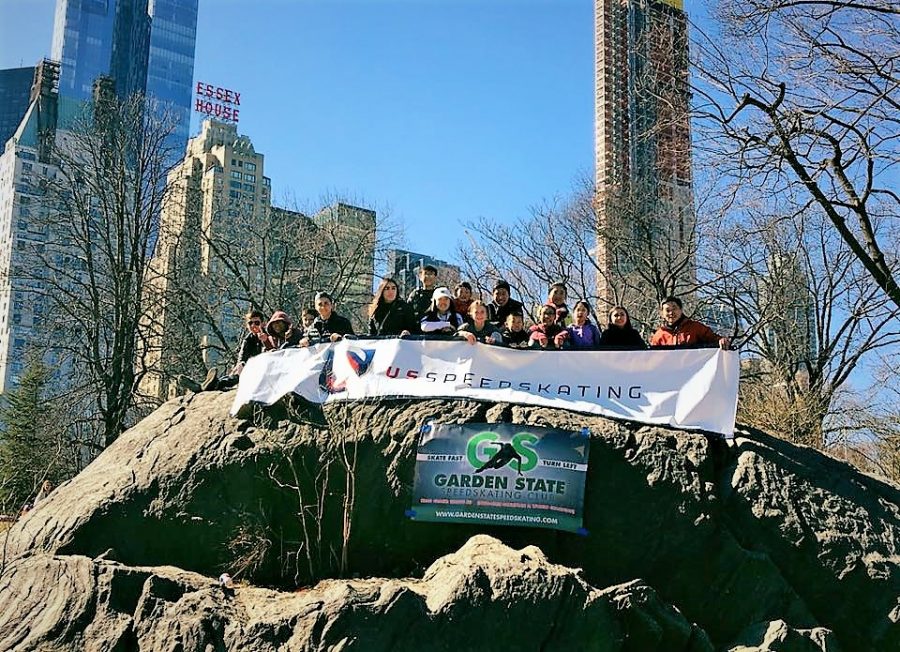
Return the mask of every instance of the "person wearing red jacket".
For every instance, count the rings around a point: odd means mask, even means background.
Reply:
[[[708,326],[698,321],[693,320],[684,315],[682,300],[677,297],[671,296],[665,298],[660,305],[660,313],[663,323],[652,336],[650,340],[650,347],[690,348],[719,347],[723,349],[729,349],[731,345],[730,338],[719,336]]]

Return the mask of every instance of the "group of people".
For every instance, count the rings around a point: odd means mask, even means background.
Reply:
[[[602,328],[591,321],[591,307],[587,301],[578,299],[569,310],[567,289],[564,283],[554,283],[549,287],[546,303],[539,308],[536,323],[526,326],[524,305],[511,297],[509,282],[500,278],[494,283],[489,304],[475,297],[469,282],[461,282],[452,289],[437,285],[437,268],[425,265],[419,272],[420,286],[405,299],[400,296],[399,286],[393,278],[383,278],[369,307],[368,337],[399,337],[418,336],[443,339],[458,338],[473,344],[479,343],[517,348],[550,350],[640,350],[649,348],[696,347],[730,348],[730,339],[716,334],[709,326],[685,316],[681,299],[674,296],[667,297],[660,304],[661,325],[647,343],[632,324],[626,307],[616,306],[609,311],[607,324]],[[227,375],[219,377],[212,368],[202,384],[183,379],[183,384],[195,391],[230,388],[236,385],[243,367],[251,357],[267,351],[337,341],[346,336],[355,334],[351,321],[335,312],[333,297],[325,291],[315,294],[315,308],[303,311],[300,325],[296,325],[284,311],[277,311],[268,319],[257,309],[246,314],[246,332],[242,339],[236,364]]]
[[[437,268],[426,266],[420,270],[420,287],[412,292],[406,301],[399,297],[399,285],[391,278],[382,279],[369,308],[368,335],[373,336],[403,336],[418,333],[428,336],[459,337],[473,344],[478,342],[516,348],[593,350],[600,349],[635,350],[662,347],[731,347],[728,338],[720,337],[709,327],[684,315],[681,298],[672,296],[661,302],[660,312],[663,323],[647,343],[633,326],[626,308],[618,305],[609,311],[608,323],[603,329],[591,321],[591,306],[586,300],[578,300],[569,310],[567,288],[562,282],[550,285],[546,302],[539,309],[536,323],[526,327],[524,305],[510,296],[510,284],[502,278],[494,282],[490,304],[474,298],[471,285],[467,282],[458,283],[454,289],[436,286]]]

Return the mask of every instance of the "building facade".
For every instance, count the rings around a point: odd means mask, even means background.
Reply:
[[[30,354],[39,349],[47,365],[54,370],[55,380],[60,381],[67,377],[70,367],[58,350],[46,347],[43,339],[51,329],[51,302],[47,295],[50,287],[46,282],[46,260],[71,269],[76,275],[80,263],[72,259],[71,252],[62,245],[54,227],[58,220],[46,200],[41,187],[55,178],[59,170],[51,154],[54,144],[64,145],[68,128],[84,109],[83,103],[67,98],[60,98],[57,91],[59,65],[45,60],[35,68],[29,103],[19,124],[0,155],[0,394],[16,386]]]
[[[425,254],[397,249],[388,251],[387,258],[388,276],[394,278],[399,286],[400,296],[405,298],[414,290],[421,286],[419,279],[419,270],[427,265],[431,265],[438,269],[437,280],[438,286],[446,286],[451,288],[461,280],[461,273],[459,267],[447,262]]]
[[[247,136],[238,133],[236,124],[205,120],[198,136],[190,139],[185,156],[169,175],[169,187],[163,206],[159,236],[150,265],[145,294],[149,306],[138,364],[144,375],[141,392],[153,400],[164,400],[179,391],[178,376],[200,377],[211,366],[223,372],[232,366],[242,332],[242,318],[247,309],[258,308],[269,314],[281,308],[299,320],[299,311],[311,305],[316,290],[327,290],[337,297],[347,316],[357,316],[370,300],[374,266],[375,212],[341,203],[330,206],[312,216],[272,205],[270,179],[264,175],[264,159]]]
[[[12,137],[21,122],[30,103],[31,89],[35,70],[34,66],[19,68],[0,70],[0,153],[8,139]]]
[[[595,0],[595,178],[598,221],[598,294],[608,305],[631,304],[646,298],[654,303],[663,296],[689,291],[695,277],[694,250],[694,219],[689,111],[687,18],[681,0]],[[646,272],[651,260],[659,273],[652,279]]]
[[[123,100],[135,93],[143,93],[160,104],[160,109],[173,117],[175,128],[170,144],[179,153],[183,151],[189,131],[191,96],[196,35],[198,0],[57,0],[52,49],[52,58],[60,63],[60,95],[82,100],[90,99],[94,80],[102,74],[115,79],[116,95]]]

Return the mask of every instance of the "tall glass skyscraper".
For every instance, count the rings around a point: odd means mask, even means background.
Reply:
[[[149,6],[151,19],[150,46],[146,88],[149,95],[168,107],[177,122],[170,143],[180,159],[184,154],[189,135],[198,7],[198,0],[150,0]]]
[[[0,153],[2,153],[5,143],[13,134],[22,120],[29,106],[31,89],[35,67],[24,67],[12,69],[0,70]]]
[[[52,57],[61,63],[59,95],[85,100],[90,99],[94,80],[100,75],[108,75],[115,79],[117,93],[122,99],[136,92],[143,92],[165,105],[176,120],[176,130],[171,143],[181,153],[186,145],[189,128],[198,4],[198,0],[57,0],[52,51]]]

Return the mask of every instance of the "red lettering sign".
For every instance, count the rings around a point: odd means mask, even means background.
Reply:
[[[195,111],[223,121],[238,122],[240,109],[234,108],[241,105],[239,92],[223,87],[198,81],[195,88]]]

